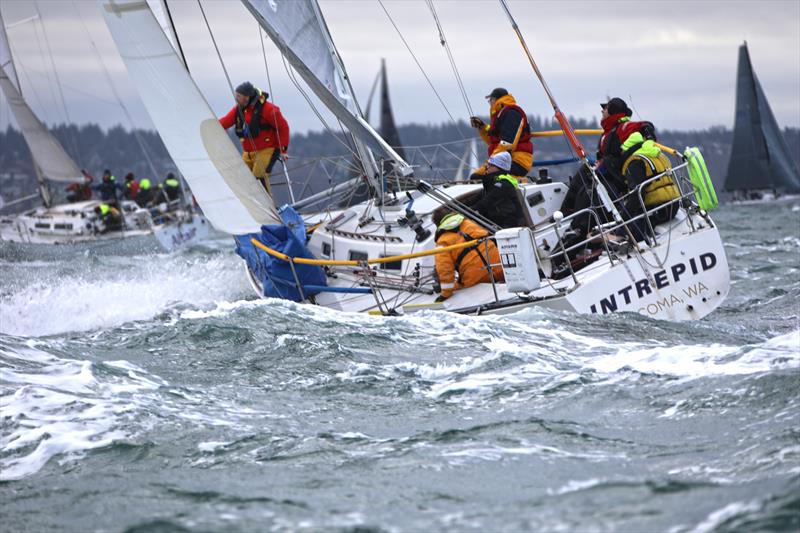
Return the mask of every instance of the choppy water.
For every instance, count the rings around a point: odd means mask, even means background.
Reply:
[[[507,317],[466,317],[434,312],[394,318],[353,315],[277,301],[254,301],[227,238],[175,255],[111,256],[60,248],[45,253],[2,247],[0,311],[0,516],[5,531],[472,531],[797,531],[800,524],[800,205],[725,207],[715,217],[721,227],[732,272],[733,288],[723,307],[701,322],[681,324],[658,322],[631,315],[579,316],[532,309]]]

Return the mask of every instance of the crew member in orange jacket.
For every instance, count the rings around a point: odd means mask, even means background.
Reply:
[[[442,301],[452,296],[455,290],[473,286],[479,283],[491,281],[489,266],[491,265],[494,281],[500,281],[504,279],[498,251],[495,242],[488,240],[488,261],[486,255],[487,240],[474,246],[452,250],[435,255],[435,266],[441,289],[441,295],[436,301]],[[445,247],[487,237],[490,233],[472,221],[457,213],[450,213],[442,218],[437,230],[436,241],[437,246]]]
[[[530,172],[533,162],[533,147],[530,128],[525,112],[517,103],[514,97],[505,88],[496,88],[486,97],[490,106],[490,124],[485,124],[479,117],[471,117],[470,121],[488,147],[487,152],[489,157],[502,152],[510,152],[513,162],[510,172],[512,176],[524,177]],[[474,172],[483,175],[486,171],[486,164]]]
[[[289,143],[289,126],[278,107],[267,101],[268,94],[255,87],[249,82],[244,82],[235,89],[236,106],[218,122],[226,129],[235,126],[236,135],[240,138],[243,148],[242,159],[271,196],[269,176],[276,161],[280,158],[285,161]]]

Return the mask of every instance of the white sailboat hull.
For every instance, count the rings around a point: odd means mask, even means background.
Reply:
[[[574,280],[570,275],[558,280],[544,278],[539,288],[526,294],[509,292],[505,283],[485,283],[458,290],[445,302],[435,302],[438,295],[428,288],[415,293],[408,290],[380,289],[379,295],[324,292],[314,296],[314,302],[319,305],[347,312],[364,312],[390,314],[400,314],[426,310],[441,310],[471,315],[513,313],[530,307],[542,307],[578,313],[603,315],[618,312],[630,312],[661,320],[684,321],[701,319],[718,307],[725,300],[730,288],[729,266],[718,230],[708,218],[695,214],[691,220],[682,216],[668,229],[662,228],[658,245],[643,250],[640,256],[604,253],[594,262],[575,272]],[[361,278],[337,272],[337,277],[328,279],[328,287],[345,289],[366,286]],[[259,283],[248,270],[249,280],[258,294],[263,294]]]
[[[100,201],[85,201],[46,208],[42,207],[17,215],[0,217],[0,241],[37,245],[66,245],[102,242],[106,243],[125,242],[126,246],[144,250],[160,249],[169,251],[198,242],[209,235],[210,226],[203,216],[182,210],[177,210],[161,213],[154,208],[155,217],[151,210],[139,208],[132,202],[123,202],[125,222],[123,230],[102,232],[102,224],[96,219],[94,208]]]

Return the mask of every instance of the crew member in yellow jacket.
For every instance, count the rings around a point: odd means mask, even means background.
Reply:
[[[473,246],[440,253],[435,256],[435,265],[441,288],[441,295],[436,301],[441,301],[450,297],[458,289],[474,286],[479,283],[491,281],[490,266],[495,281],[500,281],[504,279],[498,251],[495,242],[488,240],[488,259],[486,252],[487,245],[485,241]],[[437,246],[445,247],[487,237],[489,232],[459,213],[450,213],[443,218],[438,227],[436,238]]]
[[[645,212],[645,208],[649,211],[663,205],[648,216],[652,226],[666,223],[674,217],[679,207],[676,201],[680,196],[680,192],[672,176],[668,172],[672,167],[670,161],[653,140],[644,138],[641,133],[635,132],[630,135],[622,145],[622,174],[630,194],[624,204],[625,218],[633,218]],[[640,221],[631,225],[637,240],[643,240],[642,230],[647,225]],[[659,178],[649,182],[641,188],[641,197],[637,190],[638,186],[660,174]]]

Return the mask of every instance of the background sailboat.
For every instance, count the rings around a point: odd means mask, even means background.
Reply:
[[[724,189],[733,193],[735,200],[761,199],[765,197],[772,198],[778,193],[800,194],[800,175],[797,164],[792,158],[787,145],[752,66],[747,43],[743,43],[739,49],[737,76],[736,108],[733,143]]]
[[[0,14],[0,88],[19,127],[32,156],[43,206],[20,214],[0,218],[0,240],[28,244],[66,244],[135,239],[137,248],[151,249],[157,245],[168,251],[198,240],[207,235],[209,228],[204,218],[196,214],[186,200],[178,201],[168,209],[156,208],[152,210],[140,207],[133,201],[123,200],[121,191],[116,202],[123,217],[119,229],[108,230],[95,213],[95,208],[101,204],[101,200],[89,200],[67,203],[55,204],[47,180],[63,183],[85,182],[87,178],[56,138],[51,134],[23,97],[3,19]]]

